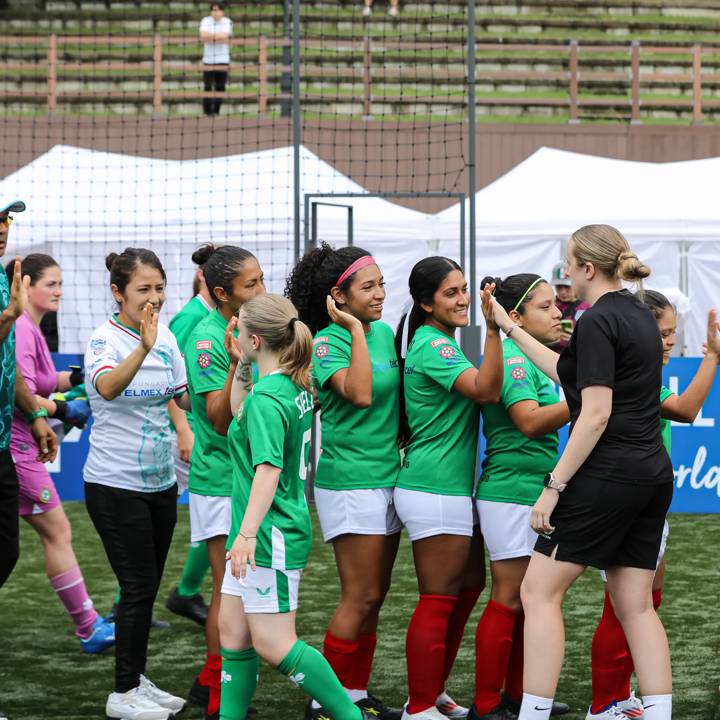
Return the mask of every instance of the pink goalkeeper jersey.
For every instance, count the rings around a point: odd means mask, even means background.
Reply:
[[[26,311],[15,323],[17,369],[22,376],[31,393],[47,398],[57,388],[57,372],[53,364],[50,352],[42,332]],[[38,454],[37,446],[23,412],[16,407],[13,415],[10,447],[13,454],[31,454],[33,458]]]

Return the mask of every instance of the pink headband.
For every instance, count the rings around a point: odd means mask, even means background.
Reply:
[[[359,258],[352,263],[340,276],[336,283],[336,287],[340,287],[344,281],[348,279],[353,274],[359,270],[369,265],[377,264],[375,259],[370,254]]]

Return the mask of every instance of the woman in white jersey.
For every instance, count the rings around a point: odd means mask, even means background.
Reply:
[[[177,491],[167,404],[174,398],[180,407],[188,408],[185,367],[174,334],[157,319],[165,299],[166,274],[155,252],[129,247],[119,255],[112,253],[106,258],[112,294],[120,310],[93,332],[85,354],[86,386],[95,421],[90,434],[90,450],[84,472],[86,505],[122,591],[116,617],[115,687],[106,704],[106,717],[128,720],[164,720],[183,708],[185,701],[160,690],[144,676],[153,604],[159,587],[176,520]]]

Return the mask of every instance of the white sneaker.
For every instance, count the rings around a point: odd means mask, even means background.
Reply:
[[[445,716],[435,707],[431,707],[418,713],[409,713],[407,709],[407,703],[404,707],[401,720],[445,720]]]
[[[436,708],[444,717],[456,720],[460,718],[467,718],[470,709],[457,704],[445,691],[436,698]]]
[[[398,8],[395,6],[391,6],[388,10],[388,14],[392,17],[397,17],[398,15]]]
[[[638,699],[633,691],[628,699],[617,703],[617,707],[626,718],[631,718],[634,720],[642,720],[644,717],[644,710],[642,701]]]
[[[114,692],[109,695],[106,705],[106,716],[111,719],[126,720],[167,720],[171,715],[171,711],[150,700],[146,695],[141,692],[140,686],[124,693],[118,693]]]
[[[601,713],[593,714],[591,711],[591,705],[586,716],[586,720],[626,720],[626,716],[621,712],[616,704],[615,704]]]
[[[367,17],[371,16],[372,12],[372,8],[369,6],[364,6],[362,11],[362,15],[366,17]]]
[[[141,674],[139,691],[147,698],[158,705],[175,713],[179,712],[184,708],[186,701],[182,698],[173,695],[160,689],[145,676]]]

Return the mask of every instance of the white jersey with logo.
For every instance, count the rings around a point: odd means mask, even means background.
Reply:
[[[203,53],[202,62],[205,64],[230,64],[230,46],[229,42],[210,42],[203,44]],[[211,16],[207,16],[202,19],[199,28],[199,33],[224,34],[232,37],[232,21],[226,16],[221,17],[217,22]]]
[[[84,481],[135,491],[155,492],[167,489],[175,483],[172,438],[167,406],[170,399],[187,391],[185,365],[174,335],[165,324],[159,323],[156,343],[127,388],[111,401],[105,400],[95,388],[98,378],[111,371],[138,347],[140,340],[139,332],[122,324],[114,316],[95,330],[88,344],[85,356],[85,384],[93,415],[90,437],[90,449],[84,470]]]

